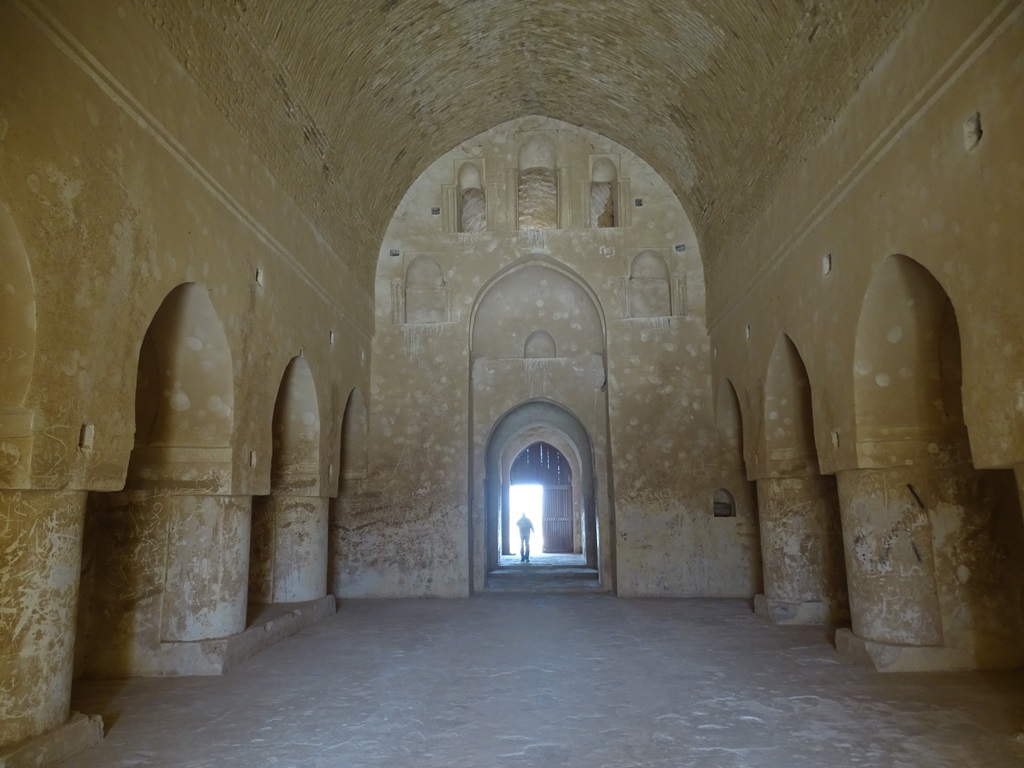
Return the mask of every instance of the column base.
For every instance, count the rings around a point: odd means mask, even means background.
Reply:
[[[316,600],[298,603],[252,606],[245,631],[223,638],[193,641],[163,641],[156,648],[137,653],[128,664],[113,668],[97,678],[154,677],[169,676],[211,676],[220,675],[269,647],[336,612],[336,600],[332,594]]]
[[[44,766],[53,765],[76,755],[100,741],[103,737],[103,724],[100,715],[88,716],[73,711],[68,721],[58,728],[7,747],[0,747],[0,768],[40,768]]]
[[[837,631],[835,638],[837,652],[843,660],[884,672],[970,671],[1019,668],[1024,662],[1024,655],[1020,649],[1008,648],[1002,653],[988,653],[981,657],[968,649],[937,646],[913,646],[875,641],[863,638],[844,628]]]
[[[825,601],[788,602],[767,598],[763,593],[754,596],[754,611],[756,615],[760,616],[777,625],[828,625],[833,623],[834,609]]]

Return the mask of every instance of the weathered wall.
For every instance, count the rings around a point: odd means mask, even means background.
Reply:
[[[0,487],[44,495],[33,507],[54,510],[73,492],[119,491],[125,484],[136,433],[143,435],[137,480],[154,488],[213,472],[222,486],[196,504],[209,509],[209,531],[233,525],[231,546],[197,534],[195,543],[168,512],[145,521],[159,529],[151,541],[167,541],[178,571],[158,552],[125,577],[178,585],[183,591],[167,599],[211,599],[216,612],[231,604],[236,617],[212,634],[236,631],[239,611],[244,622],[250,494],[270,491],[273,412],[279,384],[289,360],[301,352],[308,363],[319,400],[318,493],[335,494],[340,462],[342,412],[352,387],[367,388],[371,298],[354,284],[339,258],[161,42],[151,25],[128,6],[57,3],[0,3],[0,282],[4,294],[0,342],[5,357],[0,396]],[[72,655],[50,650],[75,636],[75,606],[47,606],[49,583],[73,601],[79,578],[68,578],[69,556],[49,556],[42,541],[38,552],[0,559],[0,614],[19,618],[0,630],[3,678],[17,678],[16,690],[0,691],[0,710],[20,709],[16,730],[0,734],[2,743],[54,727],[66,713]],[[145,382],[156,369],[140,362],[145,334],[164,299],[186,282],[198,286],[223,332],[225,371],[203,357],[222,342],[188,330],[211,327],[188,312],[156,330],[196,353],[189,377],[149,391]],[[82,558],[85,569],[78,627],[84,638],[94,617],[93,569],[116,553],[118,530],[129,543],[147,534],[129,514],[112,527],[111,510],[90,503],[86,528],[95,533]],[[80,515],[56,515],[47,530],[77,557],[83,541]],[[134,625],[121,635],[118,621],[93,628],[113,647],[128,647],[148,630]],[[221,566],[230,571],[231,599],[201,594]],[[134,605],[117,619],[172,622],[197,613],[152,617]],[[101,661],[109,670],[134,671],[128,656],[111,660]],[[207,447],[191,454],[180,449],[194,437]],[[21,513],[7,505],[1,517],[8,527]],[[88,669],[86,649],[79,649],[79,668]],[[18,538],[18,547],[37,545],[31,536]]]
[[[716,430],[704,318],[703,275],[697,242],[688,219],[663,181],[635,155],[603,138],[556,121],[535,117],[507,123],[464,143],[435,162],[409,190],[395,214],[381,249],[377,277],[377,330],[373,351],[370,475],[337,535],[346,557],[347,595],[459,595],[482,586],[484,453],[494,423],[511,408],[534,397],[565,404],[584,424],[594,449],[603,575],[621,594],[752,595],[758,580],[756,528],[749,502],[736,518],[712,518],[712,495],[732,474],[736,460],[724,461]],[[517,230],[518,165],[522,145],[535,136],[547,137],[556,147],[559,229]],[[589,229],[591,161],[606,156],[616,162],[620,227]],[[458,176],[464,161],[473,161],[482,171],[487,214],[487,232],[457,233]],[[410,322],[410,307],[421,307],[429,294],[410,292],[409,272],[418,274],[424,256],[440,267],[432,296],[440,300],[443,322]],[[537,358],[524,353],[528,336],[540,328],[555,339],[556,356]],[[647,249],[662,260],[663,279],[634,270],[634,259]],[[661,279],[662,292],[648,290],[652,279]]]
[[[1024,226],[1018,214],[1024,195],[1024,162],[1018,130],[1024,115],[1024,10],[1019,3],[961,3],[942,0],[927,4],[865,82],[824,140],[792,171],[751,233],[728,244],[709,277],[709,302],[716,375],[733,381],[744,407],[748,471],[757,478],[770,473],[772,424],[765,403],[770,358],[778,338],[788,334],[806,365],[812,403],[813,437],[821,472],[839,472],[847,569],[851,582],[854,632],[895,641],[909,636],[944,647],[945,658],[922,665],[977,666],[1011,664],[1019,655],[1021,615],[1020,508],[1004,477],[992,479],[970,467],[1016,467],[1024,458],[1022,306],[1018,294],[1024,267],[1013,255],[1024,251]],[[888,625],[865,629],[884,614]]]

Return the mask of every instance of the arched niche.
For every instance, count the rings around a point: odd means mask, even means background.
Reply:
[[[406,270],[405,291],[405,319],[407,323],[416,324],[443,323],[447,321],[447,290],[440,267],[435,260],[423,254],[414,258],[409,264]]]
[[[205,288],[193,282],[178,286],[169,293],[157,311],[144,337],[140,353],[136,395],[136,449],[155,449],[167,447],[230,448],[233,429],[234,408],[232,356],[221,322]]]
[[[776,343],[769,364],[765,387],[764,415],[766,450],[769,461],[791,464],[804,463],[817,472],[817,454],[814,437],[811,392],[810,384],[802,358],[788,335],[783,335]]]
[[[473,527],[483,533],[485,544],[486,562],[475,566],[484,568],[484,573],[497,567],[500,561],[499,526],[507,527],[507,495],[502,496],[507,488],[508,468],[521,449],[541,436],[579,464],[577,475],[580,487],[583,523],[584,554],[588,566],[601,570],[599,564],[603,557],[598,545],[598,511],[596,507],[596,480],[592,442],[588,431],[575,414],[559,404],[545,400],[531,400],[513,407],[497,420],[488,438],[485,454],[485,483],[484,520]],[[483,583],[482,572],[478,582]]]
[[[474,309],[471,326],[471,345],[474,358],[519,358],[523,356],[527,338],[541,323],[549,334],[558,339],[560,356],[573,358],[604,354],[604,319],[592,291],[575,275],[555,264],[539,260],[528,260],[499,274],[481,290]]]
[[[736,517],[736,503],[733,495],[728,489],[720,488],[714,492],[712,499],[712,511],[713,517]]]
[[[590,227],[597,228],[615,227],[617,223],[617,204],[616,193],[617,169],[611,159],[604,157],[594,159],[591,171],[590,196]]]
[[[34,285],[27,251],[12,217],[6,207],[0,204],[0,262],[3,266],[0,275],[0,487],[27,487],[29,483],[33,435],[32,412],[24,407],[32,378],[36,349],[36,314]]]
[[[349,396],[343,418],[341,452],[339,466],[339,476],[343,479],[360,479],[365,477],[368,469],[368,430],[367,413],[363,396],[359,388],[354,388]]]
[[[654,251],[644,250],[636,256],[631,266],[629,286],[629,316],[635,318],[671,316],[671,296],[668,267],[663,257]]]
[[[536,330],[528,336],[524,345],[524,358],[553,358],[557,356],[556,344],[554,339],[551,334],[544,330]]]
[[[274,409],[272,432],[273,436],[273,451],[271,459],[271,488],[273,492],[297,492],[303,495],[316,495],[319,473],[320,429],[320,416],[316,388],[311,369],[303,356],[296,356],[290,361],[283,374]]]
[[[529,137],[520,147],[518,158],[518,229],[558,229],[558,214],[556,168],[556,149],[552,139],[542,135]]]
[[[885,259],[875,271],[864,298],[857,327],[854,367],[854,394],[858,442],[874,441],[921,440],[954,435],[963,431],[959,329],[954,309],[945,291],[927,269],[906,256],[896,255]]]
[[[742,415],[738,398],[734,387],[729,379],[723,379],[718,388],[716,403],[715,422],[720,443],[742,456],[743,446]]]
[[[486,202],[480,170],[476,163],[466,162],[460,166],[458,177],[459,203],[459,231],[469,233],[487,231],[487,219]]]

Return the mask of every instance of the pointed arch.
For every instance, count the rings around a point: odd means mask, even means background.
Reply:
[[[471,314],[470,327],[471,350],[473,357],[512,358],[523,357],[527,336],[542,330],[558,341],[559,356],[578,357],[590,354],[603,354],[605,343],[605,317],[596,295],[583,279],[562,264],[542,257],[525,258],[497,273],[479,292]]]
[[[350,393],[343,416],[341,451],[339,466],[339,475],[340,479],[360,479],[365,477],[368,469],[368,424],[366,406],[360,388],[354,388]]]
[[[854,399],[858,442],[928,439],[962,431],[960,339],[955,310],[945,290],[927,269],[910,257],[894,255],[885,259],[876,269],[864,297],[857,328],[854,365]]]
[[[272,430],[273,438],[273,453],[271,459],[271,489],[276,492],[300,492],[304,495],[313,495],[318,484],[320,445],[320,416],[317,393],[312,371],[304,358],[300,355],[291,359],[282,376],[275,405]]]
[[[166,449],[223,449],[229,461],[234,421],[234,392],[232,355],[219,317],[205,288],[195,283],[185,283],[176,287],[167,295],[154,316],[145,335],[140,352],[136,394],[136,423],[134,461],[144,457],[146,463],[160,463]]]
[[[817,472],[817,453],[814,434],[811,389],[805,365],[796,347],[788,335],[783,335],[778,339],[769,363],[765,386],[764,415],[765,426],[764,431],[768,459],[772,462],[808,462]]]

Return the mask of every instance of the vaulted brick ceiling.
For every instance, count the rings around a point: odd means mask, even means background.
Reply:
[[[227,0],[136,0],[164,35],[168,45],[350,265],[357,279],[370,291],[378,250],[390,217],[409,184],[439,155],[496,124],[524,115],[541,114],[594,130],[634,150],[665,177],[696,224],[709,273],[714,274],[716,252],[759,213],[782,175],[823,132],[922,0]]]

